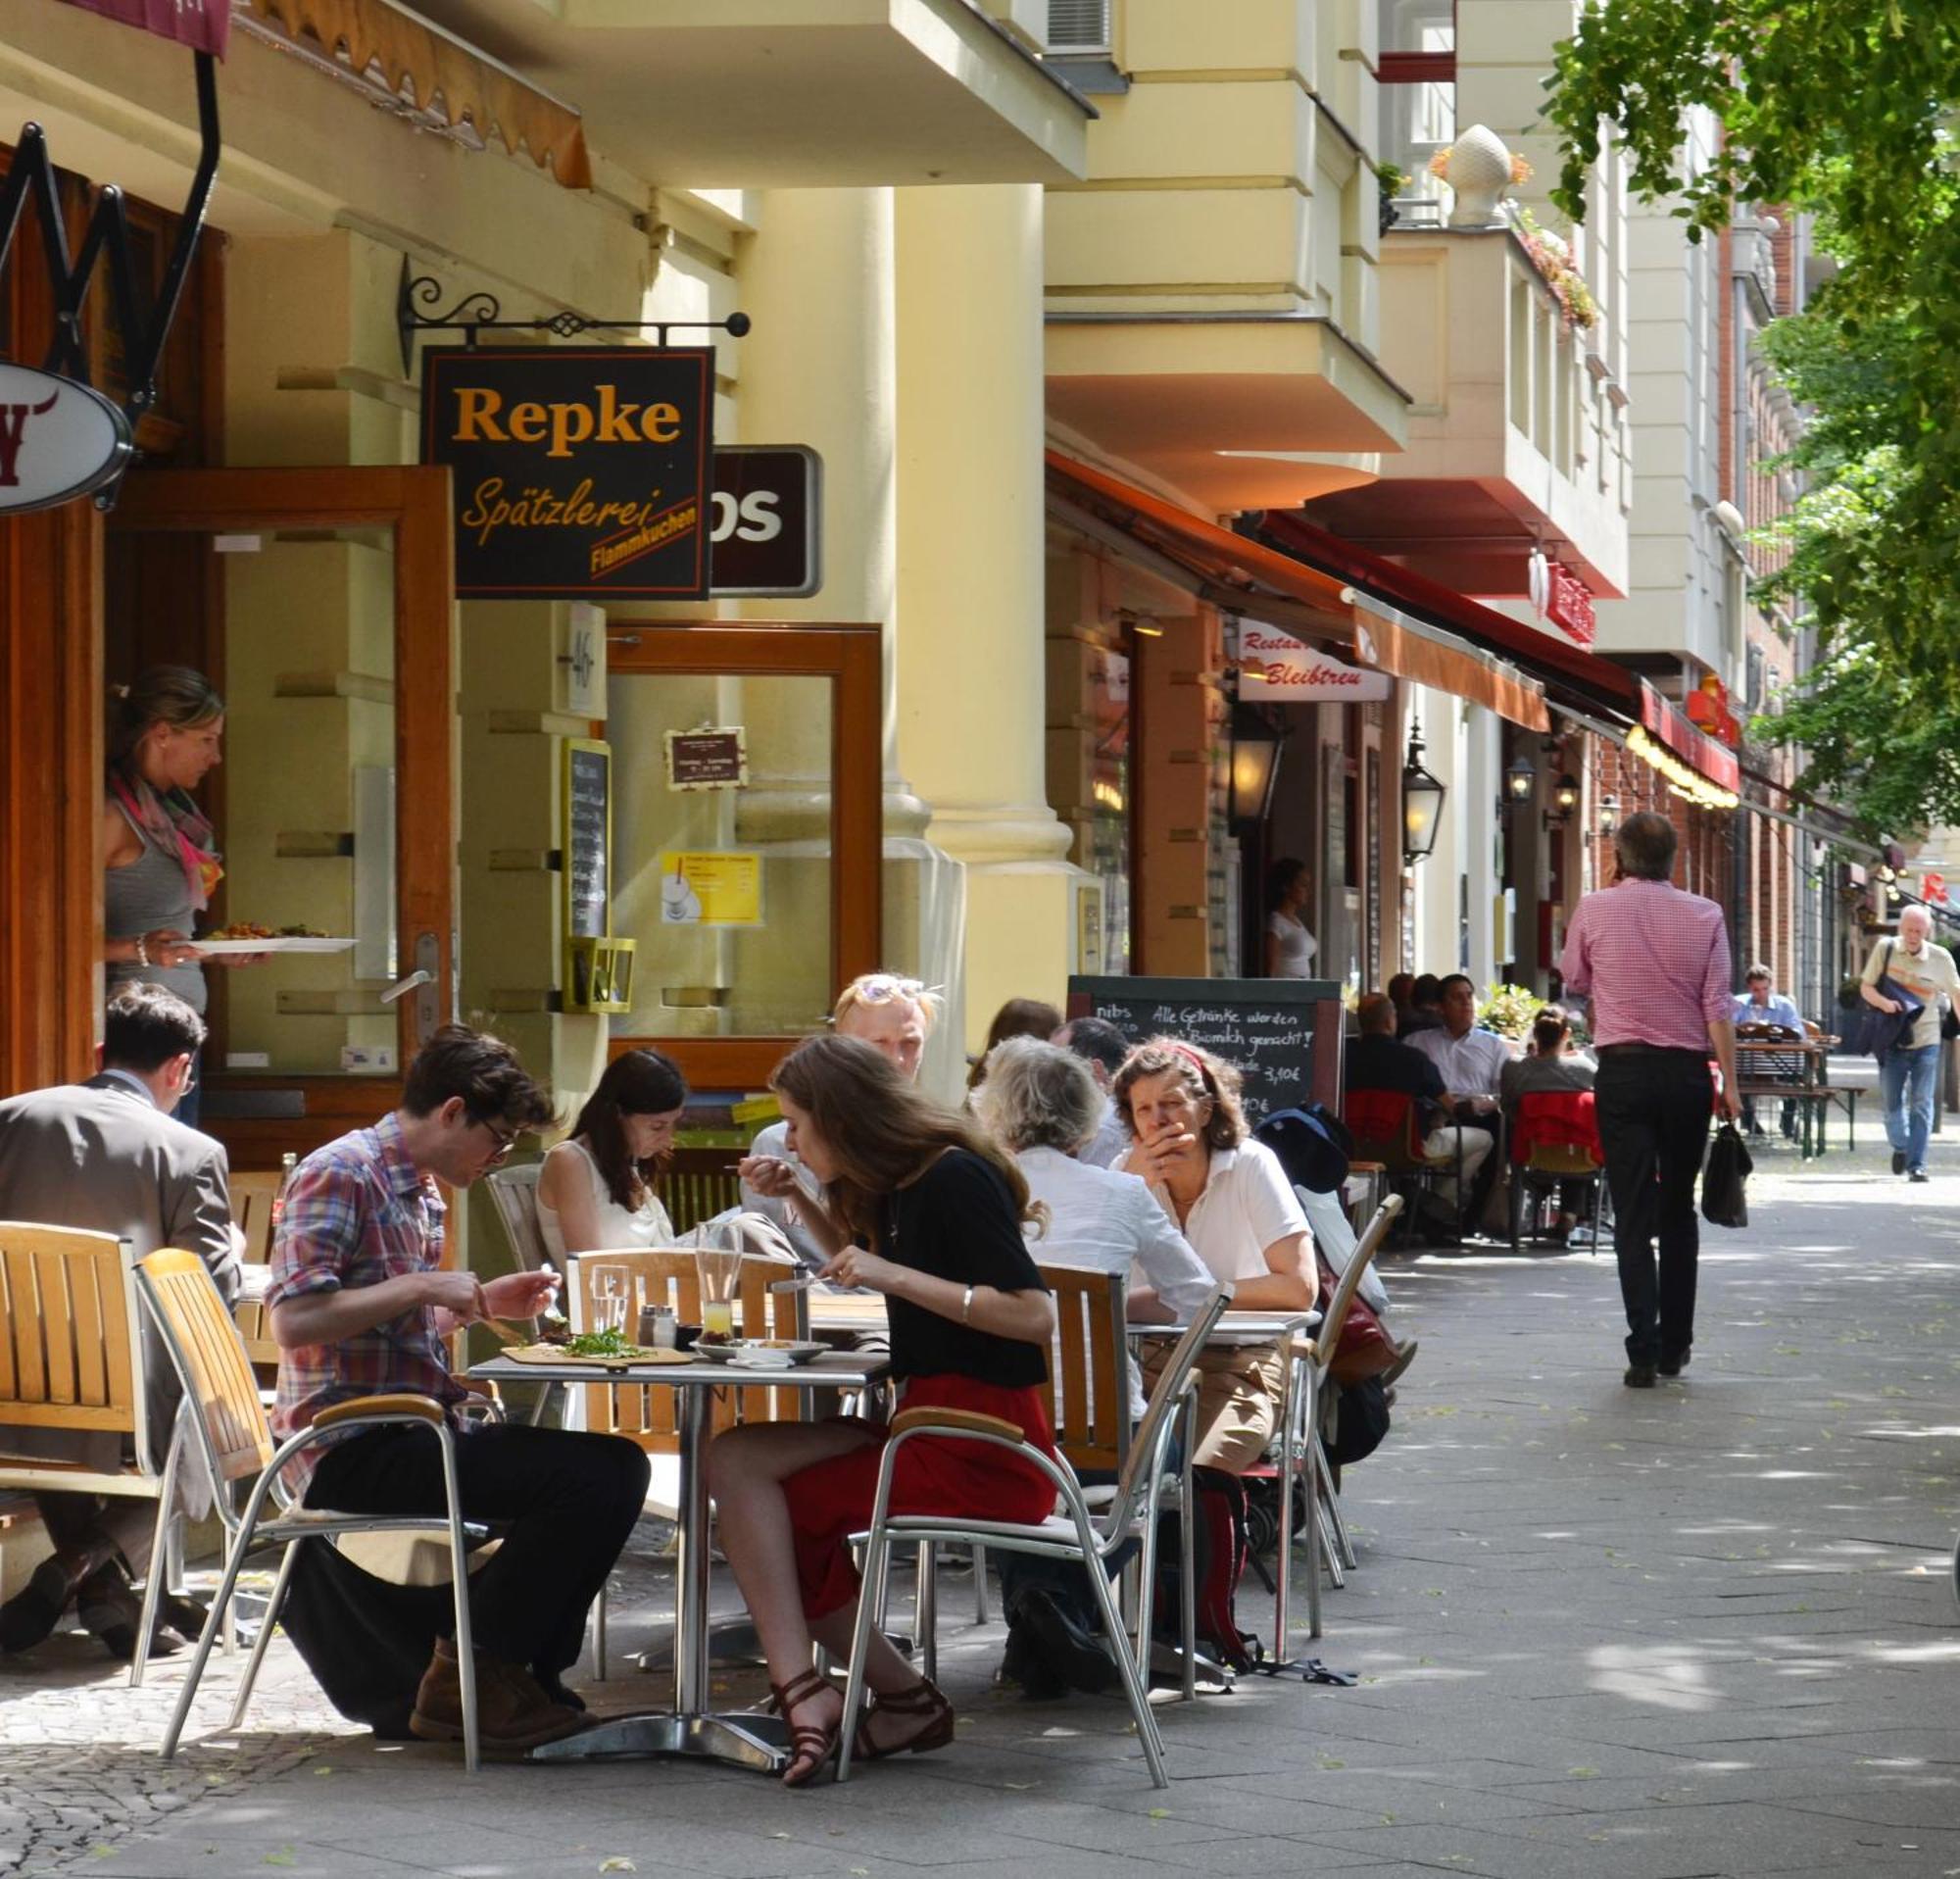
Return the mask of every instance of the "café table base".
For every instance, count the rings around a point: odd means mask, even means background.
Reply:
[[[789,1760],[789,1728],[782,1717],[759,1712],[683,1715],[662,1711],[608,1717],[577,1733],[530,1750],[526,1758],[534,1763],[673,1756],[710,1759],[765,1773],[778,1773]]]

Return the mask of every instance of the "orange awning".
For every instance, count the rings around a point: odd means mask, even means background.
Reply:
[[[1205,579],[1207,600],[1257,615],[1264,596],[1275,595],[1307,611],[1324,640],[1351,649],[1376,668],[1457,695],[1534,730],[1548,730],[1549,720],[1542,691],[1510,665],[1448,635],[1411,630],[1374,613],[1357,611],[1347,584],[1291,557],[1194,515],[1147,491],[1051,449],[1046,458],[1052,483],[1061,492],[1114,517],[1125,532]],[[1284,621],[1290,628],[1301,624],[1290,611]]]
[[[514,155],[521,151],[567,188],[591,188],[592,178],[580,114],[434,24],[390,0],[245,0],[245,17],[275,29],[298,50],[329,61],[396,100],[405,100],[455,127],[466,123],[485,143],[494,136]]]

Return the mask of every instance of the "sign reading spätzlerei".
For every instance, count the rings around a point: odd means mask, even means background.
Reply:
[[[1391,679],[1387,673],[1352,668],[1292,636],[1255,621],[1242,620],[1238,628],[1238,659],[1241,674],[1241,697],[1253,703],[1379,702],[1390,697]]]
[[[709,494],[712,452],[712,348],[570,347],[484,349],[446,346],[424,352],[422,460],[452,468],[458,597],[466,598],[705,598],[710,591]]]
[[[91,387],[56,374],[0,361],[0,513],[20,513],[53,507],[100,488],[120,474],[130,454],[130,430],[122,412]]]

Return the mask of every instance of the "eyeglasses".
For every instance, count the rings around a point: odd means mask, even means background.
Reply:
[[[489,1159],[493,1162],[503,1162],[513,1152],[520,1131],[514,1129],[508,1132],[501,1130],[494,1122],[476,1117],[476,1125],[484,1130],[491,1138],[496,1147]]]

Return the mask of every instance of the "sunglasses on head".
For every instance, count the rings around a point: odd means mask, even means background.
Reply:
[[[901,1000],[910,1002],[939,991],[938,987],[927,987],[920,979],[891,974],[876,974],[856,981],[853,990],[858,1001],[877,1005]]]

